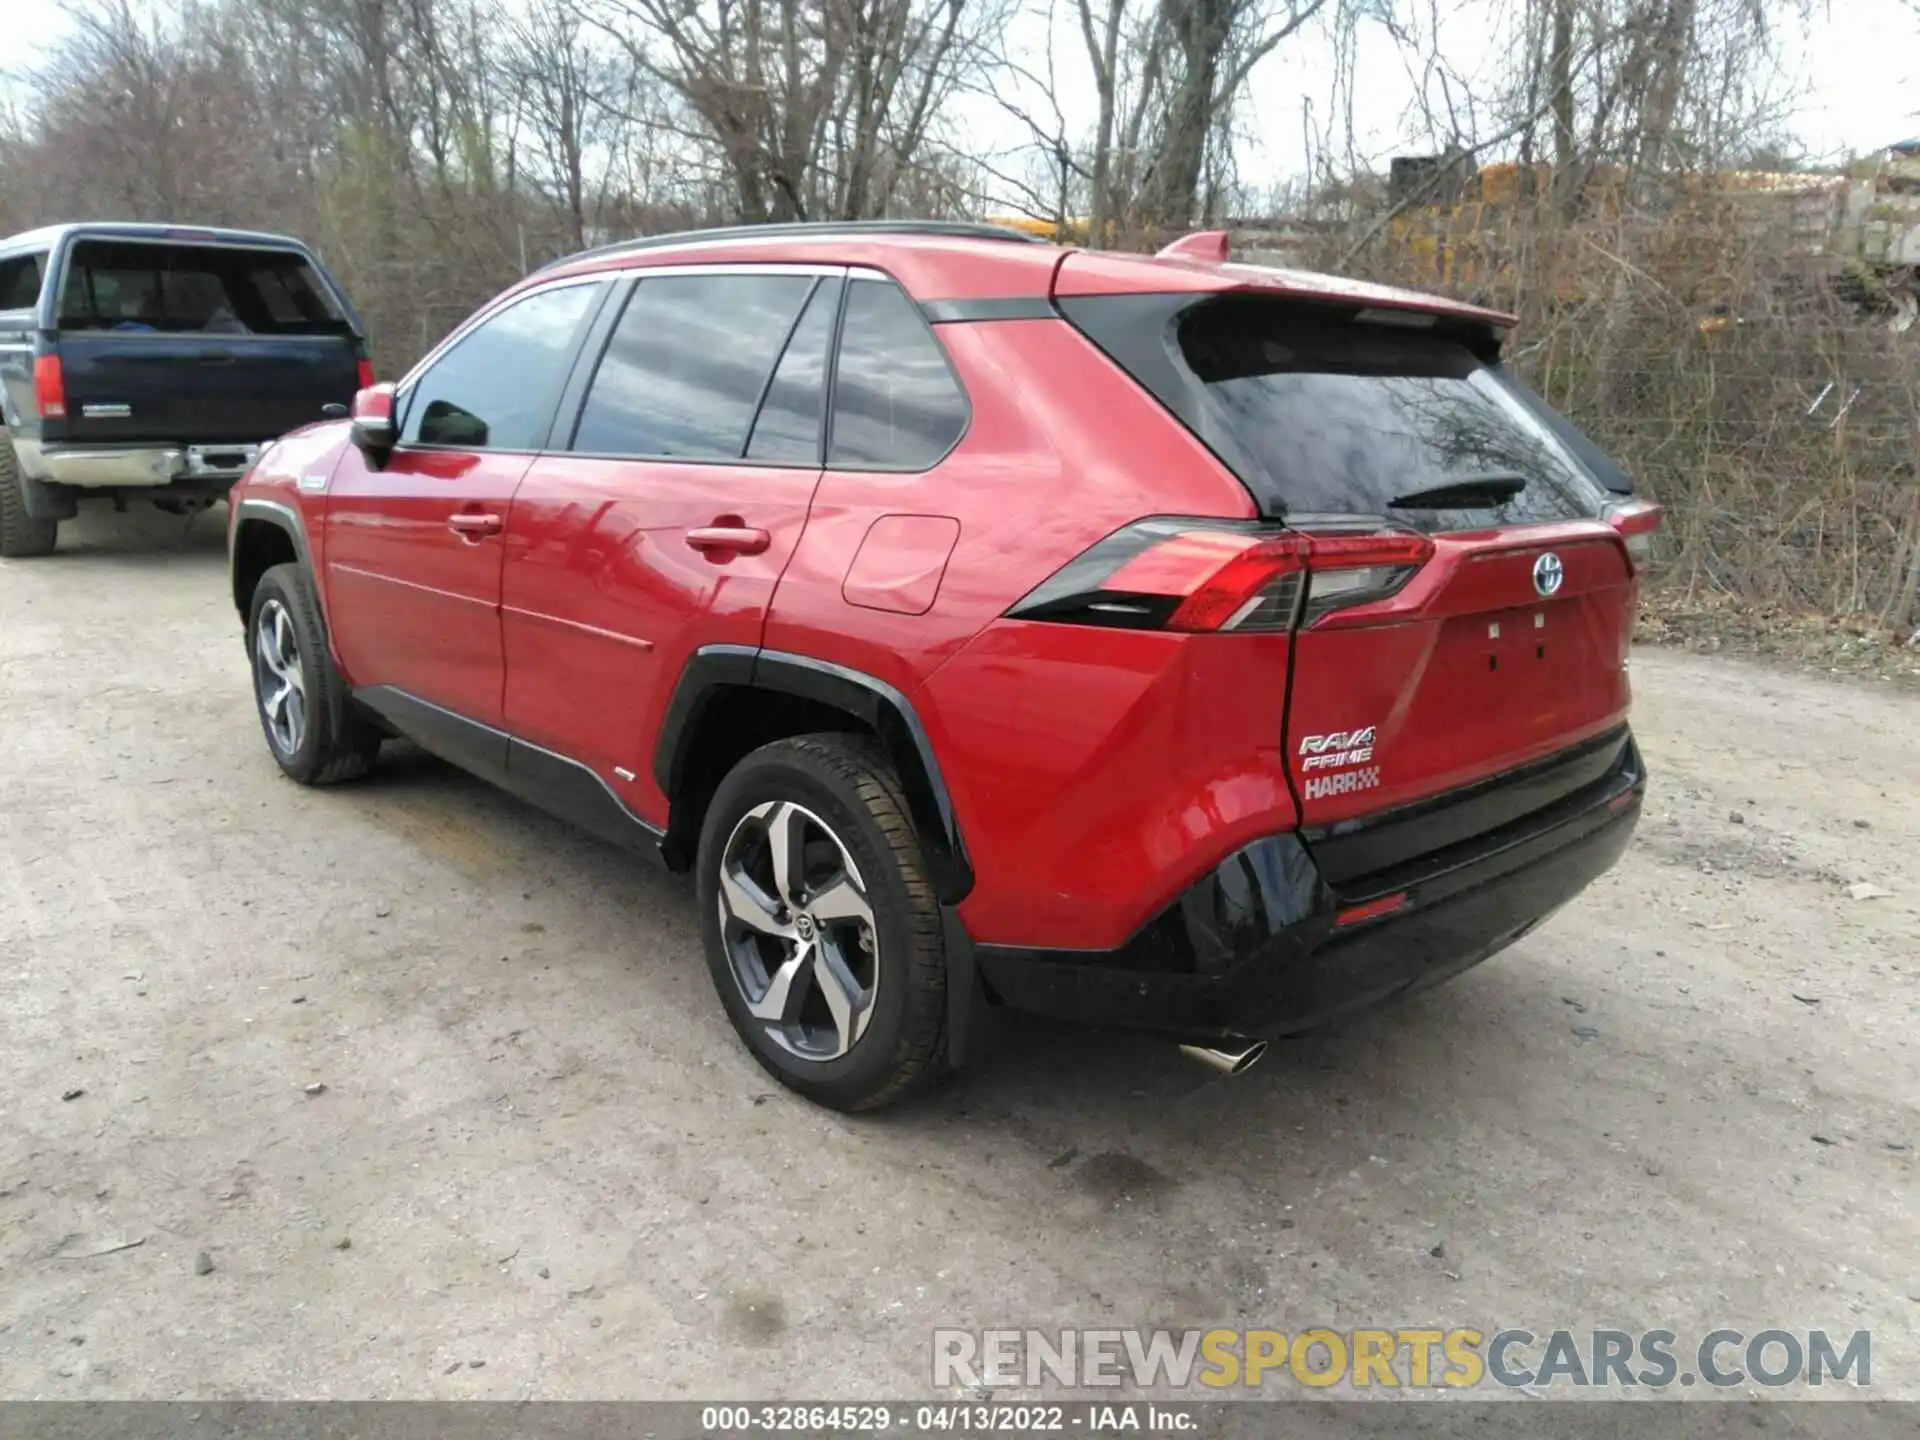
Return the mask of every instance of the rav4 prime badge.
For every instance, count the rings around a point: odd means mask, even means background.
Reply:
[[[1377,727],[1369,725],[1363,728],[1302,737],[1298,753],[1303,757],[1301,771],[1336,769],[1365,762],[1372,757]]]
[[[1340,773],[1312,775],[1304,784],[1304,799],[1311,800],[1376,788],[1380,782],[1380,767],[1364,764],[1373,758],[1377,727],[1371,725],[1362,728],[1302,737],[1299,748],[1302,772],[1335,771]]]

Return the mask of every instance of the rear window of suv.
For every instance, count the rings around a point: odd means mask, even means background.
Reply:
[[[1607,483],[1565,438],[1572,428],[1501,366],[1487,363],[1458,334],[1358,320],[1353,312],[1264,298],[1145,295],[1083,298],[1061,303],[1068,317],[1187,424],[1248,486],[1264,514],[1385,515],[1433,531],[1595,516],[1611,498]],[[1393,504],[1441,488],[1491,482],[1522,486],[1510,499],[1453,508]]]
[[[329,288],[303,254],[282,249],[144,242],[79,240],[70,248],[57,321],[63,330],[286,335],[347,335],[351,330]]]

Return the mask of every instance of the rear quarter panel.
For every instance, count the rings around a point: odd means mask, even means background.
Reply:
[[[813,497],[807,527],[775,594],[764,645],[824,659],[868,674],[910,694],[980,630],[1073,556],[1130,521],[1151,514],[1251,516],[1251,499],[1206,450],[1063,320],[1038,319],[935,326],[971,404],[971,421],[959,444],[939,465],[921,474],[826,470]],[[892,515],[951,519],[958,530],[930,605],[920,614],[851,603],[846,581],[853,562],[875,522]]]

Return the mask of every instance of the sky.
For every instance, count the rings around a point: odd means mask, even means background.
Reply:
[[[1788,72],[1782,82],[1794,99],[1790,128],[1811,157],[1836,159],[1849,151],[1868,152],[1920,134],[1920,4],[1913,0],[1815,0],[1811,21],[1783,44]],[[1304,32],[1291,38],[1254,73],[1244,125],[1248,138],[1241,160],[1242,179],[1256,184],[1278,181],[1305,170],[1302,111],[1307,104],[1324,119],[1334,52],[1326,37]],[[1354,82],[1355,151],[1375,163],[1401,149],[1405,117],[1418,88],[1392,43],[1377,30],[1362,33]],[[1438,1],[1441,47],[1470,78],[1491,76],[1499,60],[1488,52],[1489,13],[1501,0]],[[27,69],[70,25],[57,0],[4,0],[8,13],[7,69]],[[1059,101],[1071,120],[1091,126],[1092,94],[1076,38],[1067,32],[1058,48]],[[1014,143],[1018,131],[1007,130],[1004,144]],[[1037,48],[1044,40],[1044,26],[1033,41]]]

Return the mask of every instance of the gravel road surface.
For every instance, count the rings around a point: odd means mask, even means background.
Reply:
[[[88,517],[51,558],[0,565],[0,1397],[895,1397],[928,1394],[934,1326],[1442,1326],[1872,1331],[1875,1393],[1920,1398],[1920,696],[1663,651],[1636,654],[1637,719],[1654,791],[1629,858],[1539,933],[1453,984],[1331,1036],[1280,1046],[1246,1077],[1216,1080],[1155,1042],[1020,1023],[1001,1026],[989,1068],[908,1109],[848,1120],[776,1090],[736,1043],[709,988],[689,888],[414,752],[396,752],[368,783],[316,793],[281,780],[258,733],[215,515]]]

